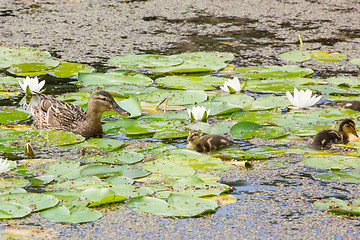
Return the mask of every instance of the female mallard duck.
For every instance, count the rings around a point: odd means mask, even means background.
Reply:
[[[347,134],[354,134],[357,138],[358,136],[355,128],[355,124],[353,120],[349,119],[345,119],[340,123],[338,131],[334,130],[323,130],[316,134],[313,140],[310,145],[311,148],[316,149],[329,149],[333,143],[341,143],[345,144],[349,142],[349,135]]]
[[[103,133],[101,122],[101,118],[104,111],[113,111],[125,115],[130,115],[127,111],[121,108],[115,101],[111,94],[105,91],[98,91],[92,95],[90,99],[89,99],[87,111],[83,110],[80,106],[75,105],[41,94],[40,95],[40,102],[39,106],[33,106],[31,110],[34,118],[35,126],[40,129],[50,129],[67,131],[82,135],[87,138],[94,137],[101,137]]]
[[[219,135],[203,135],[201,136],[199,131],[191,130],[190,129],[189,134],[189,135],[187,139],[188,143],[186,147],[187,148],[195,150],[199,152],[209,152],[227,146],[231,144],[231,140],[223,136]]]

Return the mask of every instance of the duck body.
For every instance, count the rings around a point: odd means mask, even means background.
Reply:
[[[199,152],[210,152],[229,145],[231,144],[231,140],[230,140],[224,136],[220,135],[203,135],[201,136],[199,131],[197,131],[191,130],[187,139],[188,143],[186,147],[186,148],[195,150]]]
[[[347,144],[349,141],[349,133],[354,134],[357,138],[358,136],[356,130],[354,121],[350,119],[345,119],[340,123],[338,131],[334,130],[323,130],[316,134],[310,144],[310,147],[314,149],[330,149],[333,143],[340,143]]]
[[[100,137],[103,135],[103,131],[101,123],[101,118],[104,111],[113,111],[125,115],[129,115],[128,112],[123,109],[116,103],[111,94],[105,91],[98,91],[91,96],[88,103],[88,110],[86,111],[79,106],[56,99],[52,97],[40,94],[40,102],[39,106],[33,106],[31,110],[34,120],[34,125],[40,129],[46,129],[61,130],[75,133],[83,136],[87,138],[94,137]]]

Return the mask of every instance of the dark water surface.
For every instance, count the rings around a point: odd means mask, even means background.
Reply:
[[[118,55],[145,53],[174,54],[190,51],[223,51],[235,53],[236,58],[231,64],[238,66],[282,65],[287,63],[277,58],[278,54],[299,48],[298,33],[302,34],[305,49],[318,49],[333,52],[338,51],[350,57],[359,57],[360,5],[358,1],[333,0],[327,1],[277,1],[273,0],[221,1],[160,0],[146,1],[92,1],[88,0],[48,1],[0,1],[0,45],[33,47],[49,51],[60,60],[92,64],[101,73],[108,69],[106,62],[108,58]],[[220,207],[215,214],[197,218],[175,219],[136,213],[118,203],[99,210],[104,214],[101,219],[92,223],[73,225],[50,222],[34,214],[24,219],[3,221],[16,224],[33,224],[52,228],[59,232],[62,239],[247,239],[360,239],[360,221],[354,217],[332,215],[314,208],[312,202],[322,198],[334,196],[344,199],[351,199],[360,193],[359,184],[349,184],[321,181],[312,177],[318,170],[303,166],[300,157],[289,156],[256,163],[254,169],[242,169],[236,168],[221,175],[223,182],[234,187],[233,195],[238,199],[237,203]],[[330,63],[323,63],[312,60],[297,65],[315,70],[314,77],[343,76],[359,76],[358,67],[345,61]],[[53,83],[46,91],[53,94],[76,91],[76,85],[58,85],[55,78]],[[8,106],[16,105],[18,98],[1,103]],[[177,146],[184,146],[185,140],[171,142]]]

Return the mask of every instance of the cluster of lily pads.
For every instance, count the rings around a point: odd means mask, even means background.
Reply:
[[[237,68],[228,63],[234,58],[233,54],[217,52],[208,53],[202,52],[176,54],[171,56],[151,55],[137,55],[119,56],[108,59],[110,64],[121,69],[95,74],[90,66],[55,62],[47,52],[23,48],[9,48],[1,47],[0,67],[7,73],[18,76],[36,76],[40,79],[45,79],[49,76],[78,85],[80,91],[56,96],[60,99],[86,107],[89,97],[98,87],[111,93],[119,105],[131,113],[130,117],[115,115],[109,113],[103,114],[105,138],[87,140],[73,133],[49,130],[36,130],[20,122],[31,117],[30,113],[15,108],[3,108],[0,112],[0,139],[2,156],[10,159],[0,182],[0,218],[14,218],[26,216],[32,212],[41,211],[40,216],[53,221],[76,223],[97,220],[102,214],[91,207],[117,202],[122,202],[135,211],[164,216],[196,216],[217,209],[219,196],[230,198],[221,194],[231,191],[231,187],[219,182],[218,173],[233,167],[222,160],[228,159],[242,160],[264,160],[283,155],[297,154],[302,155],[304,165],[325,170],[314,177],[332,181],[360,183],[360,171],[354,150],[343,153],[309,149],[306,139],[323,129],[337,128],[337,120],[345,118],[356,119],[358,112],[318,103],[321,97],[311,96],[313,91],[330,101],[349,100],[360,95],[360,79],[339,77],[324,79],[311,78],[313,70],[292,65]],[[207,154],[201,154],[184,148],[189,129],[199,130],[211,134],[229,134],[239,139],[238,144]],[[20,95],[18,82],[23,80],[16,77],[1,77],[4,83],[1,87],[0,97],[4,99]],[[252,138],[270,139],[275,143],[270,146],[252,144]],[[23,154],[24,147],[28,144],[32,146],[35,156],[30,158]],[[41,87],[33,90],[29,81],[27,86],[22,86],[25,92],[41,91]],[[170,144],[173,139],[180,139],[181,144]],[[29,192],[25,189],[38,189],[42,193]],[[349,146],[356,148],[359,144],[353,141]],[[23,160],[10,162],[11,158]]]

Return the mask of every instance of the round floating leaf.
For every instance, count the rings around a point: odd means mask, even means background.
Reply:
[[[27,206],[31,208],[33,212],[40,211],[54,206],[58,204],[59,200],[53,196],[34,193],[14,193],[10,194],[1,195],[0,198],[3,201],[14,203]]]
[[[97,176],[102,177],[108,174],[121,174],[121,172],[125,169],[121,166],[112,166],[96,164],[90,164],[92,165],[88,165],[83,168],[82,168],[80,172],[81,176]]]
[[[141,68],[144,67],[166,67],[178,65],[183,63],[183,60],[181,58],[174,56],[153,55],[149,54],[142,54],[140,55],[135,55],[117,56],[109,59],[109,63],[116,66],[135,67]]]
[[[264,124],[265,123],[269,120],[271,121],[271,119],[278,117],[279,114],[274,113],[269,111],[252,111],[248,112],[242,111],[240,111],[233,114],[232,117],[237,120],[252,122],[260,124]]]
[[[89,139],[81,145],[81,146],[89,148],[93,148],[97,149],[100,148],[106,150],[113,151],[118,149],[125,144],[123,143],[125,142],[114,139],[96,138],[93,138]]]
[[[252,105],[247,108],[249,108],[254,111],[255,110],[264,110],[276,108],[283,108],[290,104],[289,100],[284,96],[276,96],[268,95],[256,99],[252,104]]]
[[[14,203],[4,202],[6,201],[0,201],[0,219],[6,219],[17,218],[21,218],[26,216],[31,213],[31,208],[30,208],[27,206]]]
[[[115,192],[118,194],[125,196],[129,198],[132,198],[146,195],[150,195],[154,194],[154,191],[148,188],[142,187],[134,186],[127,184],[116,184],[111,187],[111,190]]]
[[[77,206],[78,207],[71,207],[70,209],[64,206],[53,208],[44,211],[40,213],[40,216],[48,220],[56,222],[66,222],[76,224],[76,223],[89,222],[94,221],[102,217],[101,213],[95,210],[93,210],[89,208]]]
[[[231,190],[232,188],[228,185],[215,182],[206,182],[195,176],[189,176],[175,182],[172,187],[174,190],[183,194],[200,197],[205,196],[215,195],[219,195],[224,192]]]
[[[283,128],[275,126],[262,126],[258,124],[251,122],[239,122],[232,127],[230,131],[233,136],[240,138],[244,138],[261,137],[266,139],[277,138],[282,137],[287,135],[286,131]]]
[[[252,97],[245,94],[228,94],[226,95],[215,97],[211,100],[214,102],[225,102],[233,104],[242,108],[243,108],[251,104],[254,100]]]
[[[168,90],[160,89],[156,91],[155,91],[150,94],[144,99],[146,102],[159,103],[166,98],[168,99],[167,105],[186,105],[191,104],[200,103],[206,100],[207,99],[207,95],[204,91],[200,90],[189,90],[185,91],[179,90]]]
[[[346,59],[346,56],[338,52],[331,53],[323,51],[317,50],[313,50],[311,53],[312,58],[317,59],[315,60],[326,62],[330,62],[339,61],[343,59]]]
[[[250,67],[236,68],[235,71],[238,72],[237,76],[240,77],[247,77],[255,79],[266,78],[273,78],[294,77],[299,77],[309,75],[313,73],[314,73],[314,71],[308,68],[303,68],[298,66],[292,65],[286,65],[282,66],[270,66]]]
[[[182,59],[183,63],[179,65],[170,67],[158,67],[153,69],[154,72],[165,73],[183,73],[202,72],[217,71],[226,67],[227,65],[224,61],[231,61],[234,57],[233,53],[210,52],[194,52],[192,53],[185,53],[173,55],[174,56]]]
[[[359,162],[357,157],[346,156],[332,155],[327,155],[329,156],[319,157],[312,157],[304,159],[303,158],[303,163],[306,165],[322,169],[345,169],[350,167],[359,168],[360,168],[360,162]]]
[[[215,102],[211,101],[213,102],[204,102],[200,104],[199,105],[199,106],[203,106],[207,109],[210,109],[210,115],[214,116],[215,115],[220,115],[232,113],[237,111],[242,110],[241,106],[240,106],[225,102]],[[188,108],[192,108],[191,106]]]
[[[86,156],[82,158],[86,160],[86,161],[95,162],[107,163],[112,164],[133,164],[141,161],[144,157],[144,155],[140,153],[132,152],[114,152],[107,156]]]
[[[9,188],[13,188],[17,187],[19,188],[28,186],[31,183],[28,180],[24,179],[4,178],[6,179],[0,179],[0,189]]]
[[[62,176],[62,178],[66,178],[65,176],[69,174],[70,174],[70,178],[72,177],[71,174],[71,173],[76,172],[75,175],[77,175],[77,172],[80,165],[80,162],[76,161],[53,161],[55,162],[50,162],[46,164],[45,165],[45,169],[42,171],[47,175],[51,175]]]
[[[337,85],[341,87],[359,87],[360,85],[360,79],[356,78],[352,78],[344,77],[340,76],[342,77],[331,77],[324,80],[330,83]]]
[[[351,63],[358,65],[360,65],[360,58],[352,58],[348,61]]]
[[[180,76],[174,75],[176,76],[167,76],[162,78],[158,78],[154,81],[160,85],[163,85],[169,88],[181,89],[202,90],[213,90],[217,88],[211,85],[222,85],[225,81],[229,80],[227,78],[210,76],[205,76],[179,75]]]
[[[22,76],[30,76],[41,75],[58,66],[59,65],[59,61],[51,59],[46,59],[40,62],[28,62],[24,63],[14,64],[7,70],[11,73],[15,75]]]
[[[315,176],[318,178],[324,179],[324,180],[340,182],[351,183],[360,183],[360,169],[350,169],[348,170],[336,170],[336,172],[332,171],[334,172],[330,174],[316,174]]]
[[[12,109],[1,109],[0,112],[0,123],[6,123],[28,119],[28,118],[32,115],[28,113],[20,110]]]
[[[3,195],[7,194],[20,193],[26,193],[26,190],[22,188],[11,187],[1,188],[1,185],[0,187],[0,198],[2,194]]]
[[[194,130],[199,130],[203,133],[212,134],[221,134],[230,133],[230,128],[238,122],[232,121],[220,121],[212,124],[201,122],[196,122],[186,126],[186,128]]]
[[[7,68],[14,64],[18,64],[28,62],[41,61],[46,59],[50,57],[50,53],[46,51],[42,51],[35,49],[23,47],[16,48],[14,47],[10,47],[0,46],[0,69],[5,68]]]
[[[112,176],[103,181],[106,182],[108,182],[114,184],[122,184],[120,185],[126,184],[130,184],[128,185],[135,183],[133,182],[135,181],[130,178],[122,176]]]
[[[126,197],[121,195],[115,194],[117,193],[108,188],[96,187],[91,187],[93,188],[88,188],[81,193],[86,199],[86,201],[89,203],[85,206],[90,207],[99,206],[101,205],[119,202],[125,201]]]
[[[60,64],[57,68],[53,69],[48,72],[49,74],[55,77],[62,78],[75,78],[77,77],[79,73],[91,73],[95,71],[95,68],[92,67],[86,64],[73,63],[69,62],[60,62]]]
[[[265,93],[284,93],[287,91],[293,92],[293,90],[295,86],[292,82],[284,80],[285,79],[267,79],[263,80],[254,80],[248,81],[248,83],[246,87],[247,90],[250,90]]]
[[[280,54],[279,57],[284,60],[294,61],[297,62],[301,62],[309,60],[312,58],[311,55],[310,51],[306,51],[296,50],[294,51],[292,51]]]
[[[313,203],[315,207],[319,209],[324,210],[338,214],[349,214],[360,215],[360,197],[358,196],[351,202],[346,201],[332,197],[327,199],[321,200],[319,200]]]
[[[359,95],[360,93],[360,91],[356,89],[353,88],[348,90],[340,89],[340,88],[327,85],[309,85],[309,89],[314,90],[320,92],[324,95]]]
[[[183,138],[188,136],[188,132],[184,130],[180,130],[175,128],[170,128],[166,129],[156,132],[153,137],[159,139],[170,139]]]
[[[125,83],[138,85],[142,86],[146,86],[152,84],[153,80],[145,75],[141,73],[136,72],[127,70],[114,70],[116,71],[105,73],[79,73],[78,79],[80,84],[86,86],[99,86],[99,83],[104,86],[121,85]]]
[[[131,97],[127,99],[120,102],[118,102],[119,106],[121,107],[130,113],[130,116],[131,118],[141,116],[142,113],[140,103],[137,97],[135,96],[131,96]]]
[[[185,195],[179,194],[170,194],[168,198],[168,203],[162,200],[155,198],[145,196],[133,199],[128,202],[127,206],[138,212],[144,212],[156,215],[165,216],[169,216],[190,217],[199,215],[208,211],[214,211],[217,207],[216,202],[210,200],[202,199]]]
[[[53,144],[58,146],[74,144],[83,142],[85,139],[85,138],[81,136],[71,132],[60,131],[50,130],[44,130],[40,132],[40,136],[46,140],[47,141]]]
[[[146,162],[143,166],[144,169],[148,171],[158,173],[163,175],[178,176],[190,176],[195,174],[195,170],[191,168],[187,167],[184,167],[171,161],[162,159],[163,160],[159,160],[150,162]]]
[[[147,176],[151,173],[142,169],[141,167],[136,166],[132,166],[128,165],[130,166],[124,166],[124,168],[122,172],[122,176],[123,176],[134,179],[135,178],[141,178]]]

